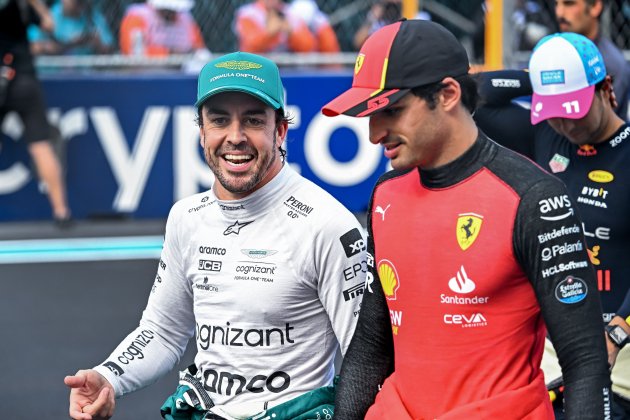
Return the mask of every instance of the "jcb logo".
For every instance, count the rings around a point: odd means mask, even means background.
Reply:
[[[221,271],[222,263],[221,261],[205,260],[199,260],[199,264],[198,269],[204,271],[212,271],[217,272]]]

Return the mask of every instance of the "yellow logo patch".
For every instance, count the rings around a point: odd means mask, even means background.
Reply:
[[[613,181],[615,176],[611,173],[603,170],[595,170],[590,172],[589,171],[588,177],[591,181],[601,183],[608,183]]]
[[[461,249],[465,251],[474,243],[478,236],[483,222],[483,216],[472,213],[465,213],[459,215],[457,222],[456,235],[457,241]]]
[[[354,70],[354,74],[357,75],[361,69],[363,65],[365,59],[365,55],[363,54],[359,54],[356,59],[355,64]]]
[[[378,265],[378,272],[380,281],[385,295],[388,300],[396,300],[396,292],[400,286],[400,282],[396,270],[393,265],[389,260],[381,260]]]
[[[228,61],[216,63],[214,67],[220,68],[224,68],[232,70],[246,70],[257,69],[262,68],[262,64],[246,61],[231,60],[233,61]]]

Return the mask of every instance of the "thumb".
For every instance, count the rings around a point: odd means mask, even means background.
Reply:
[[[86,376],[82,374],[78,373],[75,375],[69,375],[64,378],[64,383],[69,387],[74,388],[78,388],[83,387],[86,385],[87,381],[87,376]]]

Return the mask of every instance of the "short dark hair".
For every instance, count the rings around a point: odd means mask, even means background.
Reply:
[[[472,114],[475,110],[479,101],[479,93],[478,93],[476,80],[469,74],[453,77],[459,83],[461,90],[461,101],[465,108]],[[431,110],[435,109],[437,102],[436,96],[439,91],[447,86],[441,82],[437,82],[430,84],[416,87],[411,89],[411,93],[420,98],[426,101],[428,106]]]

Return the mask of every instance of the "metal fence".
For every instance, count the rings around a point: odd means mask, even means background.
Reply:
[[[484,35],[484,0],[417,0],[423,10],[429,13],[432,19],[446,26],[460,39],[468,51],[473,63],[483,63]],[[554,0],[503,0],[504,8],[509,10],[504,19],[512,19],[504,28],[512,45],[508,46],[519,57],[528,56],[535,42],[545,34],[557,31],[554,13]],[[254,0],[196,0],[191,12],[201,28],[207,48],[214,53],[234,51],[237,47],[237,40],[233,30],[234,14],[238,7]],[[354,61],[353,37],[366,18],[371,6],[379,0],[317,0],[320,9],[327,14],[338,37],[342,52],[337,58],[324,57],[323,60],[332,60],[350,66]],[[630,60],[630,0],[606,0],[607,6],[602,17],[602,29],[626,54]],[[145,64],[142,58],[112,57],[44,57],[44,63],[69,67],[73,65],[93,67],[124,66],[130,64]],[[116,39],[127,6],[140,1],[129,0],[84,0],[104,14]],[[288,53],[274,58],[281,65],[304,62],[304,57],[297,58]],[[182,61],[177,57],[148,60],[153,64],[177,64]],[[321,57],[315,57],[313,62],[323,62]],[[50,5],[56,0],[46,0]]]

